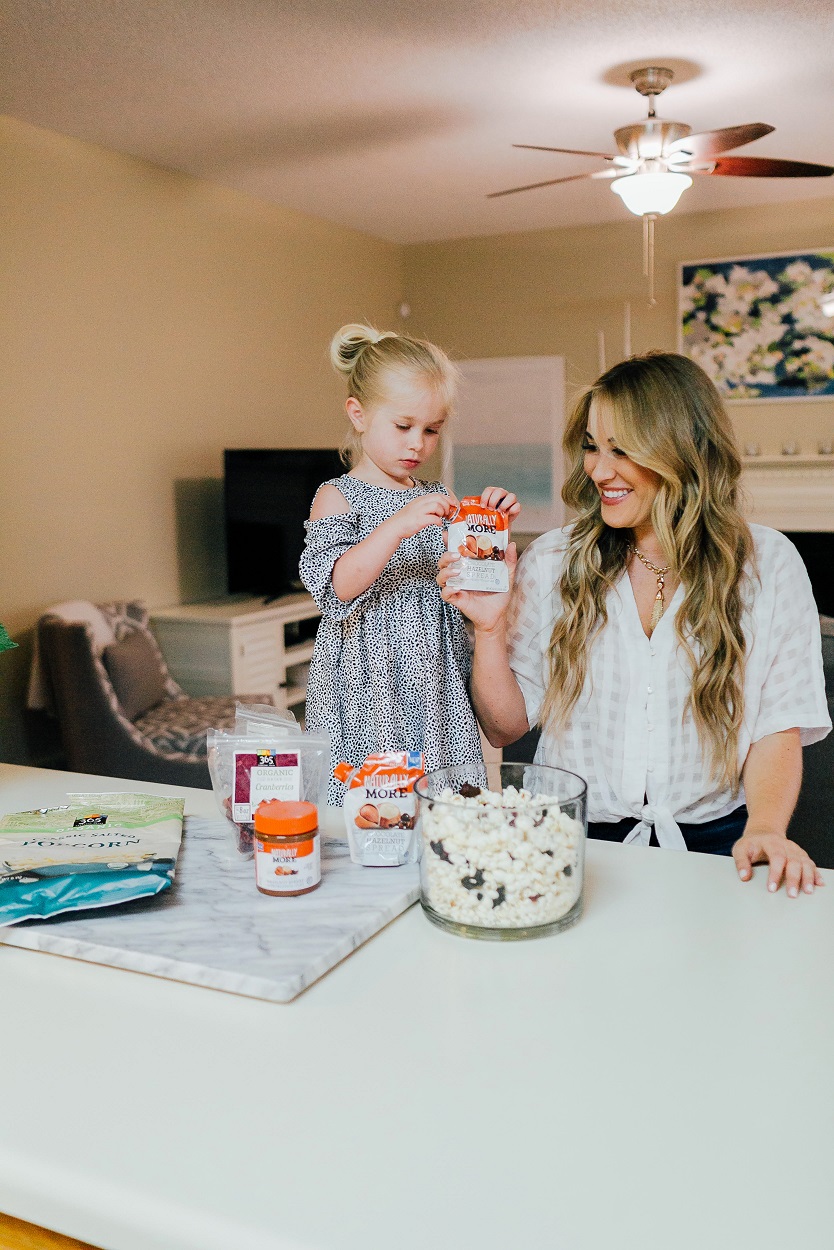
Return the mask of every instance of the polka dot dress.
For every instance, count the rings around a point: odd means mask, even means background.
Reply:
[[[471,656],[464,620],[458,609],[444,602],[435,579],[438,561],[445,549],[442,529],[432,525],[402,542],[374,584],[349,603],[338,600],[331,583],[332,570],[337,559],[400,509],[423,494],[447,493],[442,484],[418,482],[412,489],[398,490],[372,485],[346,474],[327,483],[341,491],[351,511],[306,523],[307,539],[300,563],[301,578],[322,612],[308,679],[306,721],[309,732],[327,730],[331,736],[333,765],[342,760],[358,766],[370,754],[389,749],[419,749],[425,754],[427,771],[482,759],[478,729],[468,696]],[[331,777],[327,802],[340,806],[345,787]]]

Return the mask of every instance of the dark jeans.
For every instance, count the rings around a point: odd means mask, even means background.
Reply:
[[[743,833],[748,816],[747,807],[743,805],[727,816],[698,824],[678,823],[689,851],[729,856],[733,845]],[[588,822],[588,837],[604,840],[621,842],[638,822],[637,818],[630,817],[615,823]],[[653,829],[650,845],[658,845]]]

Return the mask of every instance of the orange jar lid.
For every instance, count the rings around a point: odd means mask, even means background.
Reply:
[[[288,801],[271,799],[262,801],[257,807],[254,814],[254,827],[256,832],[275,837],[288,837],[315,830],[318,825],[318,815],[316,806],[310,802]]]

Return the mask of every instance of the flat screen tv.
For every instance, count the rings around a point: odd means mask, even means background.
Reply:
[[[346,471],[336,449],[233,449],[225,451],[224,482],[226,544],[229,594],[241,592],[270,599],[302,589],[298,568],[305,537],[304,525],[317,489],[324,481]]]

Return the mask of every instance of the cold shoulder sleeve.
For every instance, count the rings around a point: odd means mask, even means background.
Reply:
[[[349,511],[305,522],[306,540],[299,566],[301,580],[315,601],[325,618],[337,621],[345,620],[362,605],[372,591],[372,587],[348,602],[338,599],[332,584],[332,571],[337,560],[359,541],[359,516],[357,512]]]

